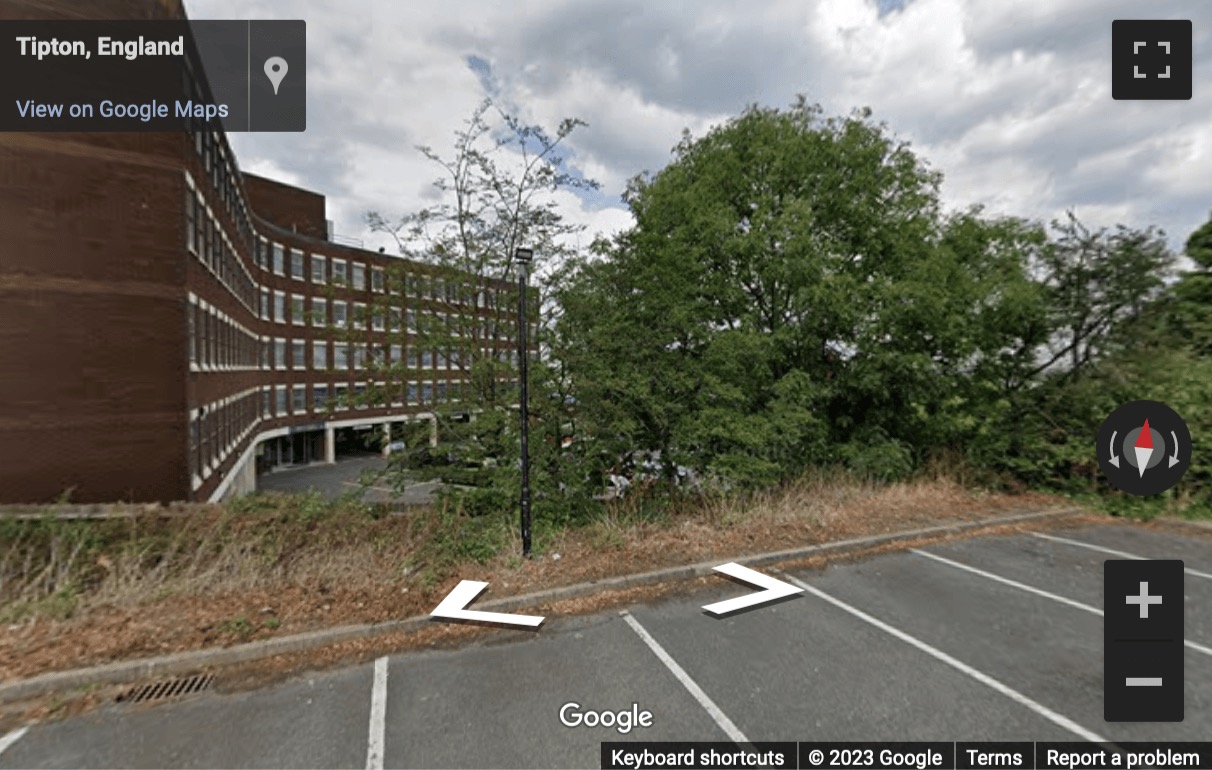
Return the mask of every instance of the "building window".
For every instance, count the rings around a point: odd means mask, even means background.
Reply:
[[[345,410],[349,408],[348,393],[348,386],[344,384],[339,384],[335,386],[335,396],[338,402],[334,405],[336,409]]]
[[[349,370],[349,345],[344,343],[334,343],[334,368],[341,371]]]
[[[433,356],[432,351],[426,350],[422,352],[421,368],[430,369],[433,367]]]
[[[262,388],[262,416],[266,419],[271,418],[273,414],[272,393],[272,389],[268,387]]]
[[[436,355],[436,361],[435,368],[444,370],[447,369],[447,357],[445,351],[438,351]]]
[[[327,341],[313,340],[313,368],[317,370],[326,370],[328,367],[328,345]]]
[[[195,247],[195,254],[205,261],[206,247],[205,242],[207,229],[206,228],[205,211],[200,191],[194,194],[195,228],[195,235],[194,239]]]
[[[366,347],[360,344],[353,347],[353,365],[355,369],[360,370],[365,368],[366,360]]]
[[[372,317],[372,328],[376,331],[385,331],[385,321],[382,309],[375,308]]]
[[[367,395],[367,385],[364,383],[357,383],[355,386],[355,391],[354,400],[357,409],[365,409],[369,406]]]
[[[373,292],[382,293],[385,291],[385,272],[383,268],[376,267],[372,267],[371,278],[371,286]]]
[[[439,381],[436,386],[436,401],[440,403],[447,401],[447,383],[444,381]]]
[[[261,297],[260,304],[260,317],[264,320],[270,320],[271,316],[270,311],[270,289],[261,289],[260,293]]]
[[[351,272],[351,281],[352,289],[359,291],[364,291],[366,287],[366,270],[365,265],[359,262],[351,262],[350,266]]]
[[[317,412],[323,411],[327,409],[328,395],[328,386],[325,384],[315,384],[313,387],[313,410]]]
[[[306,321],[305,303],[305,299],[303,295],[291,294],[291,319],[294,325],[305,325]]]
[[[429,404],[433,404],[433,384],[430,382],[422,382],[421,399],[422,403]]]
[[[273,272],[278,275],[285,276],[285,254],[283,245],[279,243],[272,243],[273,267]]]
[[[256,266],[262,269],[266,269],[266,256],[267,248],[266,241],[261,238],[254,238],[255,258]]]
[[[185,193],[186,229],[187,250],[197,255],[197,213],[195,208],[196,194],[192,187],[187,186]]]
[[[292,279],[301,281],[305,280],[305,255],[301,250],[295,249],[291,249],[291,275]]]
[[[326,273],[326,258],[322,255],[313,254],[311,257],[311,281],[316,284],[324,284],[327,278]]]
[[[407,360],[407,366],[411,369],[416,369],[418,365],[418,350],[414,347],[410,346],[408,349]]]
[[[407,403],[411,405],[417,404],[418,400],[418,384],[415,382],[409,382],[407,388]]]
[[[199,306],[196,311],[198,316],[197,320],[200,340],[199,345],[199,363],[204,368],[209,367],[209,316],[205,309]]]
[[[312,297],[312,325],[318,327],[323,327],[327,326],[327,301],[322,298],[318,298]]]
[[[292,367],[295,369],[306,369],[306,340],[297,340],[292,340]]]
[[[278,291],[274,291],[274,320],[279,323],[284,323],[286,320],[286,296],[284,292]]]
[[[333,305],[333,326],[337,328],[346,328],[348,324],[348,307],[345,301],[334,300]]]
[[[417,320],[416,311],[410,310],[406,312],[407,326],[407,332],[415,334],[417,330]]]
[[[275,369],[281,370],[286,369],[287,341],[283,338],[277,338],[275,341],[275,346],[274,365]]]
[[[305,413],[307,409],[306,398],[306,394],[307,386],[302,384],[295,384],[292,389],[292,410],[294,414],[301,414]]]
[[[357,329],[365,329],[367,322],[367,307],[365,303],[355,303],[354,308],[353,327]]]
[[[197,364],[198,347],[197,328],[195,313],[196,315],[197,307],[191,302],[188,307],[187,312],[187,331],[189,354],[189,361],[192,366]]]
[[[395,307],[389,308],[390,318],[390,331],[397,332],[401,330],[402,326],[402,309]]]
[[[403,346],[398,344],[394,344],[390,346],[391,365],[398,365],[402,362]]]
[[[380,372],[386,366],[387,347],[381,344],[373,343],[368,344],[368,359],[372,368]]]
[[[332,263],[332,282],[339,285],[346,285],[348,279],[347,270],[347,261],[333,258]]]
[[[285,385],[278,385],[276,388],[276,416],[285,416],[287,413],[288,402],[287,389]]]
[[[263,336],[260,340],[260,362],[261,368],[266,370],[271,368],[271,339]]]
[[[221,240],[221,230],[218,220],[212,220],[212,227],[210,265],[217,275],[221,269],[222,253],[223,244]]]

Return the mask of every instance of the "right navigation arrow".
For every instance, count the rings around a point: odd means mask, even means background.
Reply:
[[[717,616],[721,616],[744,609],[751,608],[803,592],[803,589],[735,563],[729,563],[712,568],[716,571],[763,589],[760,592],[723,601],[704,606],[703,610]]]

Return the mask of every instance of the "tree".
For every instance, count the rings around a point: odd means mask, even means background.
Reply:
[[[1177,335],[1192,346],[1197,355],[1204,356],[1212,355],[1212,215],[1209,220],[1191,234],[1186,243],[1185,254],[1192,262],[1195,268],[1182,275],[1173,290],[1174,303],[1171,309],[1171,322]]]
[[[557,265],[572,253],[567,238],[582,228],[565,223],[551,194],[561,190],[596,189],[598,184],[565,170],[561,144],[583,121],[566,118],[553,135],[538,126],[527,125],[484,100],[457,133],[453,156],[445,158],[427,146],[417,148],[444,172],[435,182],[441,202],[393,221],[374,211],[365,216],[372,230],[390,234],[413,264],[403,262],[387,277],[388,289],[372,312],[391,328],[394,343],[408,354],[379,361],[371,374],[385,383],[386,394],[376,391],[370,397],[399,399],[401,391],[408,391],[408,401],[430,405],[438,426],[439,447],[413,446],[403,456],[404,464],[456,480],[482,485],[481,498],[503,502],[516,483],[517,433],[517,295],[514,255],[518,246],[535,249],[537,286],[529,299],[532,341],[542,344],[537,331],[545,325],[545,268]],[[406,297],[407,310],[393,310],[392,293]]]
[[[672,163],[657,174],[634,178],[625,196],[637,225],[610,243],[597,245],[598,260],[585,260],[560,298],[571,369],[576,386],[579,419],[601,455],[623,464],[634,449],[657,456],[668,480],[681,465],[731,485],[765,485],[799,472],[808,464],[843,461],[868,474],[887,477],[905,473],[931,443],[954,441],[976,430],[983,406],[1001,383],[1017,381],[1048,328],[1037,310],[1040,290],[1027,278],[1027,266],[1041,239],[1037,230],[1017,221],[986,222],[974,211],[945,221],[938,203],[939,176],[864,112],[827,120],[801,97],[788,111],[754,107],[698,140],[685,134]]]
[[[1070,379],[1105,352],[1117,329],[1137,318],[1161,295],[1174,264],[1174,257],[1167,247],[1162,233],[1152,228],[1136,230],[1120,225],[1113,233],[1103,229],[1091,231],[1070,211],[1066,220],[1052,223],[1057,236],[1035,265],[1035,270],[1049,290],[1048,302],[1053,314],[1054,338],[1039,367],[1040,373],[1060,363]]]

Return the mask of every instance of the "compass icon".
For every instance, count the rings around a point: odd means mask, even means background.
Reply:
[[[1110,483],[1120,490],[1139,496],[1156,495],[1170,489],[1182,478],[1191,459],[1191,441],[1188,426],[1175,411],[1161,402],[1140,400],[1123,404],[1109,415],[1099,430],[1097,451],[1100,467]]]

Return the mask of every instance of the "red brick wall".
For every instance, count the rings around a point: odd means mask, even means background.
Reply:
[[[246,173],[243,177],[251,208],[261,218],[285,230],[324,240],[328,237],[327,230],[325,197],[317,193]]]
[[[189,490],[184,468],[184,318],[180,215],[182,134],[0,134],[0,502],[43,502],[67,494],[80,502],[184,498]],[[84,3],[8,0],[0,6],[0,19],[182,17],[180,1],[112,0]]]

